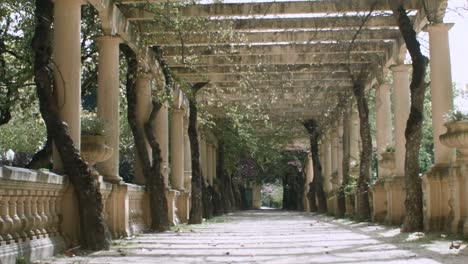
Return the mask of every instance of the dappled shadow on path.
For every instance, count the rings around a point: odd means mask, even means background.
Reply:
[[[257,210],[240,212],[215,219],[201,225],[191,226],[181,226],[177,231],[157,234],[144,234],[132,240],[121,240],[116,242],[112,250],[95,253],[89,256],[69,259],[61,258],[53,259],[58,263],[223,263],[468,263],[468,257],[461,252],[448,250],[448,241],[441,241],[447,245],[447,251],[436,252],[430,249],[431,243],[411,242],[405,241],[407,234],[400,234],[397,228],[387,227],[366,223],[355,223],[351,221],[339,220],[316,214],[274,210]]]

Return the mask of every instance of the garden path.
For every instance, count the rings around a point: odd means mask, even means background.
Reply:
[[[465,242],[461,242],[460,249],[449,249],[455,238],[439,234],[430,234],[416,233],[410,234],[400,233],[398,228],[366,223],[358,223],[348,220],[339,220],[318,214],[275,210],[249,210],[215,218],[200,225],[188,226],[184,225],[177,227],[171,232],[151,234],[144,234],[132,239],[116,240],[111,250],[98,252],[86,256],[58,257],[40,262],[43,263],[209,263],[361,263],[464,263],[468,263],[468,249]]]

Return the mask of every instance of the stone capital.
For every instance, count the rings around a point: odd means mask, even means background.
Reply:
[[[391,90],[392,86],[391,84],[387,83],[382,83],[384,84],[377,85],[376,88],[377,91],[380,90],[382,91]]]
[[[153,75],[149,72],[143,71],[139,71],[137,77],[137,79],[147,81],[151,81],[153,79]]]
[[[423,27],[423,31],[430,33],[447,32],[454,26],[454,23],[437,23],[433,24],[428,24]]]
[[[394,72],[399,73],[404,73],[402,72],[408,73],[412,66],[411,64],[396,64],[398,65],[393,65],[389,68]]]
[[[54,4],[59,2],[73,4],[83,5],[87,5],[88,3],[88,1],[86,0],[53,0],[53,2]]]
[[[97,41],[99,45],[116,45],[116,46],[123,42],[122,40],[119,36],[103,35],[95,38],[95,41]]]

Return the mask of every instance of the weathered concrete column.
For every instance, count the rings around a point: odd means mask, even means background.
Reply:
[[[327,164],[325,147],[326,145],[326,141],[324,137],[323,137],[320,142],[319,145],[319,156],[322,167],[323,186],[324,190],[327,191],[325,185],[326,187],[327,176],[328,172],[327,171]]]
[[[205,153],[206,159],[206,175],[208,183],[208,184],[212,186],[213,181],[212,168],[212,163],[213,163],[212,159],[213,155],[212,154],[213,148],[212,144],[208,143],[206,143],[206,155]]]
[[[162,171],[166,188],[168,188],[169,182],[169,174],[170,170],[169,165],[169,133],[168,110],[168,106],[165,102],[161,107],[156,118],[156,127],[155,125],[156,133],[156,139],[161,149],[162,167]]]
[[[81,122],[80,118],[81,114],[81,48],[80,36],[81,28],[81,4],[84,2],[77,0],[56,0],[54,4],[54,36],[53,47],[54,75],[56,82],[56,87],[57,103],[59,107],[59,114],[62,120],[68,124],[70,136],[72,138],[76,148],[80,149],[81,135]],[[54,149],[53,159],[54,161],[54,170],[59,171],[63,171],[63,166],[58,152]]]
[[[119,83],[119,45],[121,42],[121,38],[110,36],[102,36],[97,39],[99,52],[98,71],[97,108],[97,113],[100,118],[105,121],[106,128],[105,133],[107,146],[112,147],[112,156],[107,160],[97,164],[97,169],[104,177],[105,181],[116,182],[123,180],[119,176],[119,138],[120,134],[119,113],[119,95],[120,90]]]
[[[208,177],[207,174],[206,162],[207,144],[206,140],[203,134],[200,137],[200,162],[202,173],[203,179],[203,183],[206,185]]]
[[[325,184],[325,188],[327,193],[332,192],[331,175],[333,171],[332,158],[332,146],[331,141],[328,137],[325,141],[324,148],[324,152],[325,168],[326,173],[324,175],[325,179],[326,177]]]
[[[392,143],[391,103],[390,96],[390,85],[386,84],[382,84],[376,88],[376,96],[375,100],[376,110],[376,127],[377,133],[376,138],[377,144],[378,166],[378,172],[379,180],[374,183],[371,187],[373,209],[372,212],[372,220],[378,222],[384,221],[387,215],[387,194],[385,188],[385,184],[383,181],[385,177],[390,175],[391,171],[383,166],[388,161],[383,158],[382,154],[386,152],[386,148]]]
[[[332,166],[331,177],[332,187],[334,191],[337,190],[338,186],[338,180],[339,160],[339,140],[338,135],[337,128],[332,129],[331,138],[331,143],[332,147],[331,152],[332,150]]]
[[[184,111],[183,126],[184,126],[183,133],[183,166],[184,173],[183,182],[184,191],[181,191],[177,201],[177,214],[179,219],[181,223],[187,223],[189,218],[190,207],[191,187],[192,170],[191,167],[191,153],[190,142],[188,134],[188,124],[189,110]]]
[[[143,133],[144,133],[144,125],[148,120],[152,108],[151,95],[151,80],[152,78],[151,74],[143,74],[145,73],[137,75],[136,86],[137,96],[136,115],[137,129]],[[143,173],[141,160],[137,151],[135,157],[135,184],[145,185],[146,181]],[[148,142],[146,142],[146,150],[151,161],[152,159],[152,155],[151,148]]]
[[[359,119],[357,111],[353,109],[350,120],[350,154],[352,165],[354,166],[358,164],[360,156],[359,149],[359,140],[360,136],[359,129],[360,128]]]
[[[214,186],[214,181],[217,176],[216,170],[217,162],[217,149],[216,145],[213,144],[212,147],[212,154],[211,161],[212,159],[211,174],[210,185]]]
[[[405,135],[406,124],[409,117],[410,105],[410,95],[409,86],[410,82],[409,77],[409,70],[411,66],[406,64],[401,64],[390,68],[393,72],[394,106],[394,126],[395,148],[395,174],[398,176],[405,176],[405,146],[406,142]]]
[[[453,26],[453,24],[440,23],[426,26],[425,30],[429,33],[430,59],[430,72],[431,84],[432,106],[432,115],[433,129],[435,164],[447,164],[455,161],[455,149],[449,148],[440,143],[439,136],[445,133],[446,129],[444,125],[446,116],[452,111],[453,107],[452,81],[451,74],[450,53],[448,36],[448,32]]]
[[[184,120],[184,188],[189,192],[191,192],[191,188],[192,168],[191,149],[189,136],[188,133],[188,114],[186,114],[186,118]]]
[[[336,131],[337,151],[337,181],[338,189],[339,189],[342,183],[343,177],[343,133],[344,135],[343,126],[343,119],[339,118],[341,119],[338,122],[337,130]]]
[[[386,149],[392,142],[392,123],[391,110],[390,89],[390,85],[386,84],[382,84],[376,88],[376,103],[375,101],[376,108],[376,121],[377,133],[376,137],[377,141],[377,147],[378,155],[386,151]]]
[[[171,184],[173,189],[180,190],[184,190],[184,111],[180,109],[174,109],[173,107],[171,118],[171,173]]]
[[[376,90],[376,96],[375,100],[376,110],[376,128],[377,132],[376,136],[377,146],[377,152],[379,164],[378,165],[378,172],[379,178],[389,175],[389,170],[384,168],[381,166],[382,160],[382,153],[386,152],[388,146],[392,145],[392,122],[391,111],[390,88],[391,86],[387,84],[383,84],[378,86]]]
[[[405,187],[405,160],[406,150],[405,146],[406,142],[405,135],[406,124],[409,117],[410,105],[410,94],[409,87],[410,83],[409,74],[410,65],[404,64],[391,67],[393,74],[394,116],[395,157],[395,166],[394,177],[387,177],[384,183],[384,187],[386,194],[386,208],[385,223],[397,225],[401,224],[405,214],[404,202],[406,195],[404,185]]]

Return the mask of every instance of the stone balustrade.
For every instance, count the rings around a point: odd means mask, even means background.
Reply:
[[[67,248],[79,245],[79,226],[76,196],[73,189],[69,182],[67,177],[48,172],[37,171],[20,168],[4,166],[0,168],[0,263],[15,263],[18,257],[23,257],[27,259],[39,259],[51,256]],[[114,183],[104,182],[101,177],[99,187],[103,198],[104,212],[104,217],[114,238],[129,237],[148,230],[150,225],[149,202],[145,187],[131,184]]]
[[[62,214],[62,198],[68,182],[67,177],[58,175],[48,172],[44,172],[5,166],[0,168],[0,263],[14,263],[19,251],[24,256],[31,258],[38,258],[51,255],[58,251],[63,250],[65,244],[60,229]]]

